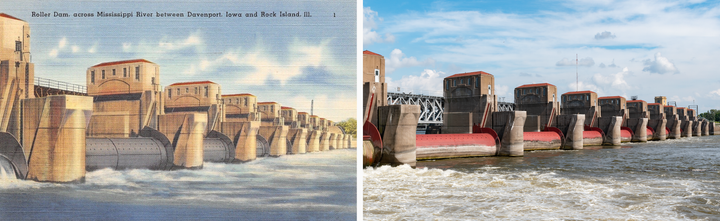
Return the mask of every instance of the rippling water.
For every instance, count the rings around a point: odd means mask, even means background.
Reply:
[[[96,220],[139,219],[167,220],[190,219],[228,219],[232,220],[261,219],[269,220],[285,219],[354,220],[356,216],[356,149],[341,149],[324,152],[261,159],[243,164],[205,163],[203,170],[154,171],[150,170],[135,170],[117,171],[105,169],[87,173],[85,184],[57,184],[18,180],[0,180],[0,220],[37,219],[73,220],[82,219]]]
[[[592,147],[576,151],[545,151],[525,152],[525,157],[487,157],[417,162],[417,170],[407,166],[364,169],[363,207],[365,220],[400,220],[404,219],[445,220],[509,219],[518,220],[576,219],[587,220],[676,220],[694,219],[720,220],[720,136],[708,136],[637,144],[633,143],[615,148]]]

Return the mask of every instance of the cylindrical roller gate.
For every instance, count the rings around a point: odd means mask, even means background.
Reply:
[[[265,157],[269,156],[270,152],[270,146],[268,141],[262,136],[258,134],[257,136],[256,134],[256,146],[257,144],[256,155],[258,157]]]
[[[86,138],[86,170],[90,171],[105,168],[111,168],[116,170],[129,169],[143,169],[166,170],[171,169],[173,164],[172,159],[172,147],[167,147],[161,142],[156,139],[147,137],[138,137],[134,138]]]
[[[204,161],[209,162],[231,162],[234,158],[234,154],[230,155],[233,149],[232,143],[228,143],[220,138],[205,138],[203,142],[203,157]]]

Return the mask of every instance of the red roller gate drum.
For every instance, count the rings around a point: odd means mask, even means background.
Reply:
[[[364,161],[368,160],[370,163],[366,166],[376,163],[380,161],[382,157],[382,152],[383,146],[382,139],[377,128],[373,124],[368,121],[366,121],[363,126],[363,148],[365,148],[365,141],[369,141],[373,149],[372,151],[364,151]]]
[[[540,132],[523,132],[524,142],[524,150],[550,150],[559,149],[562,144],[562,139],[558,133],[551,131],[544,131]]]
[[[602,137],[602,133],[594,130],[589,130],[591,131],[585,130],[587,131],[583,131],[583,146],[595,146],[602,145],[603,138]]]
[[[646,135],[648,139],[646,140],[650,140],[652,139],[654,135],[654,131],[651,127],[647,126],[646,130],[646,132],[647,130]]]
[[[467,157],[484,156],[492,156],[496,155],[497,147],[494,137],[487,133],[476,133],[472,134],[420,134],[416,135],[416,160],[448,158]]]
[[[627,127],[621,127],[621,142],[630,142],[631,138],[632,138],[632,134],[633,134],[631,129]]]

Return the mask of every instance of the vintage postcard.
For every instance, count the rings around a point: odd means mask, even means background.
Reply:
[[[141,219],[164,220],[355,220],[357,208],[356,124],[357,102],[357,1],[351,1],[151,1],[31,1],[10,0],[0,2],[0,167],[0,220],[130,220]]]

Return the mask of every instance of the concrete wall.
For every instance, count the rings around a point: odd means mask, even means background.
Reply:
[[[169,138],[175,148],[173,166],[177,168],[196,169],[203,168],[203,143],[205,132],[207,125],[207,115],[200,113],[171,113],[159,116],[159,126],[158,130]]]
[[[160,91],[159,65],[143,59],[130,60],[109,62],[94,65],[86,70],[86,83],[89,96],[104,95],[140,93],[146,91]]]
[[[498,156],[523,156],[524,152],[523,125],[525,124],[526,112],[524,111],[513,111],[509,112],[493,112],[493,125],[492,129],[497,132],[502,144],[498,150]]]
[[[257,112],[257,97],[251,94],[244,93],[246,94],[242,94],[222,95],[221,97],[225,106],[225,111],[227,116],[232,117],[241,117],[248,114]]]
[[[364,51],[363,56],[363,83],[370,82],[375,82],[376,69],[379,73],[379,78],[377,82],[385,83],[385,60],[383,56],[369,51]]]
[[[416,147],[415,143],[416,139],[416,129],[420,114],[420,106],[416,105],[391,105],[379,108],[379,127],[385,129],[381,132],[383,137],[383,155],[381,164],[398,165],[403,164],[407,164],[414,167],[416,162]]]
[[[249,121],[247,122],[222,122],[220,128],[220,132],[224,134],[229,137],[236,146],[235,153],[235,162],[247,162],[256,159],[257,149],[257,143],[256,136],[258,133],[260,126],[260,121]]]
[[[266,138],[270,145],[270,156],[277,157],[282,156],[287,154],[287,136],[289,128],[286,126],[260,126],[258,134]]]
[[[153,91],[144,91],[146,92],[131,94],[124,94],[102,95],[94,97],[93,108],[93,117],[91,118],[87,133],[91,137],[100,137],[104,136],[121,137],[127,137],[133,134],[137,134],[140,130],[146,126],[157,128],[157,116],[163,113],[161,105],[162,105],[161,94]]]
[[[6,16],[0,16],[0,60],[26,61],[26,62],[30,60],[30,55],[31,43],[30,39],[31,33],[29,24],[26,21],[4,14]],[[16,52],[16,41],[20,41],[21,53]]]
[[[7,132],[17,137],[20,135],[20,105],[21,99],[34,98],[34,64],[30,62],[30,37],[31,33],[29,24],[27,22],[3,13],[0,17],[0,108],[0,132]]]
[[[200,107],[207,107],[216,104],[221,104],[222,102],[220,95],[221,93],[221,85],[208,81],[201,81],[197,82],[183,82],[171,84],[165,88],[165,109]]]
[[[84,182],[85,170],[85,130],[92,112],[92,97],[65,95],[28,99],[22,100],[23,126],[21,140],[28,164],[28,169],[27,179],[45,182]]]
[[[597,126],[597,118],[602,117],[598,104],[597,98],[598,98],[596,93],[591,91],[579,91],[575,92],[570,92],[566,93],[561,96],[562,100],[562,109],[561,113],[564,115],[577,114],[582,114],[586,115],[584,124],[588,126],[595,127]]]
[[[281,116],[284,120],[284,122],[286,126],[290,126],[292,128],[296,128],[300,127],[300,125],[298,121],[298,113],[296,109],[289,107],[281,107]]]
[[[598,127],[604,132],[604,135],[602,145],[616,146],[621,145],[621,128],[623,121],[623,116],[604,116],[599,118],[598,119],[599,123]]]
[[[570,115],[558,115],[558,122],[557,127],[562,131],[565,136],[565,140],[563,142],[563,149],[578,150],[583,149],[583,135],[585,118],[585,114],[574,114]]]
[[[443,122],[441,132],[445,134],[459,134],[463,133],[467,134],[472,133],[473,121],[472,117],[473,117],[472,113],[466,112],[444,112],[443,118]]]

